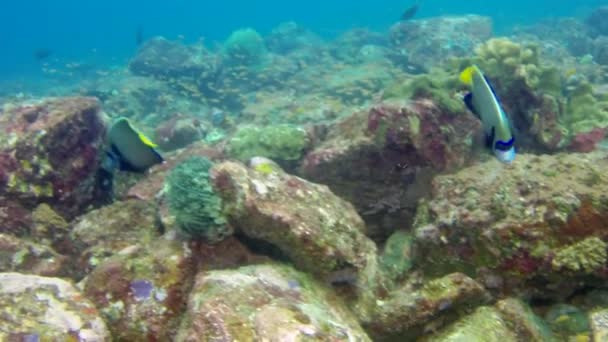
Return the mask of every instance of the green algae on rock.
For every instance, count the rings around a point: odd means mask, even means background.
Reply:
[[[25,340],[27,336],[32,336],[27,340],[54,341],[67,341],[71,340],[88,341],[105,341],[110,340],[110,335],[104,321],[100,318],[94,305],[89,301],[70,283],[62,279],[19,274],[20,273],[0,273],[0,307],[2,307],[2,313],[0,333],[0,340],[7,341],[20,341]]]
[[[246,126],[240,127],[233,137],[229,140],[227,149],[229,155],[243,162],[247,161],[253,157],[259,156],[268,158],[280,163],[283,162],[291,162],[299,160],[310,144],[310,140],[306,131],[296,126],[288,125],[270,125],[265,127]]]
[[[176,341],[220,340],[232,341],[272,341],[286,339],[308,341],[371,341],[353,315],[333,293],[310,277],[288,266],[276,264],[267,264],[242,267],[237,269],[202,272],[198,274],[188,302],[188,308],[182,321]]]
[[[192,157],[182,162],[172,170],[167,179],[168,190],[167,195],[170,211],[175,217],[177,226],[188,235],[195,238],[202,238],[209,242],[214,243],[218,242],[232,234],[232,228],[227,222],[223,211],[221,198],[213,189],[209,175],[213,164],[209,159],[202,157]]]
[[[392,234],[385,243],[383,251],[379,258],[379,264],[380,270],[384,273],[386,278],[391,280],[395,283],[401,281],[406,277],[413,265],[413,258],[414,238],[411,233],[401,230],[399,230]]]

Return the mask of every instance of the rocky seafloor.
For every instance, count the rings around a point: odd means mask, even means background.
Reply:
[[[218,50],[155,37],[144,44],[125,70],[97,73],[73,86],[57,87],[51,97],[40,98],[24,94],[0,93],[0,341],[604,341],[608,341],[608,159],[603,142],[608,124],[608,29],[602,20],[608,9],[599,7],[586,20],[558,19],[518,29],[509,37],[494,37],[490,18],[475,16],[430,18],[397,23],[384,34],[356,28],[328,42],[294,23],[283,24],[264,37],[251,29],[236,30]],[[459,70],[474,62],[492,81],[516,129],[518,154],[512,165],[501,164],[480,146],[480,123],[460,102],[465,89],[458,81]],[[113,195],[99,187],[97,172],[106,149],[105,134],[112,119],[125,116],[157,143],[166,161],[142,174],[117,173]]]

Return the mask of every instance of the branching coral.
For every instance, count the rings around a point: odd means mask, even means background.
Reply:
[[[606,249],[608,247],[606,243],[597,237],[591,237],[559,250],[556,254],[552,262],[553,269],[563,269],[576,272],[592,273],[593,272],[606,264],[608,258]]]
[[[531,89],[540,90],[546,93],[552,94],[558,94],[561,89],[560,75],[556,68],[544,66],[540,59],[540,54],[539,47],[533,44],[525,45],[521,45],[505,38],[496,38],[490,40],[476,48],[476,56],[473,62],[479,65],[486,74],[491,78],[496,78],[500,82],[504,89],[509,89],[517,82],[522,82]]]
[[[217,242],[232,234],[232,230],[223,214],[221,198],[215,193],[209,179],[209,171],[213,164],[208,159],[200,157],[193,157],[183,162],[173,169],[168,178],[168,198],[170,210],[175,217],[178,227],[190,236],[202,238],[212,243]]]

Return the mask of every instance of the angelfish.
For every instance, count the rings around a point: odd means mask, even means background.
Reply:
[[[112,192],[113,182],[113,177],[116,170],[140,173],[144,172],[151,167],[165,161],[156,149],[157,145],[153,143],[150,139],[133,127],[129,120],[125,118],[118,118],[110,128],[107,138],[108,142],[108,147],[104,158],[98,171],[98,180],[102,189],[108,192]]]
[[[504,163],[511,163],[515,157],[515,139],[512,133],[512,128],[509,119],[503,109],[490,83],[477,66],[473,65],[465,69],[460,75],[460,80],[465,84],[471,86],[471,91],[464,96],[464,101],[468,109],[476,115],[481,120],[486,138],[486,143],[500,161]]]

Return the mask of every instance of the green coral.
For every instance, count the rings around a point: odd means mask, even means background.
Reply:
[[[602,240],[596,237],[590,237],[557,251],[552,263],[553,268],[557,270],[562,269],[577,272],[591,273],[606,264],[607,258],[607,244]]]
[[[489,40],[476,48],[476,54],[472,62],[478,65],[488,77],[498,79],[505,89],[509,89],[517,83],[523,82],[527,86],[532,89],[539,90],[552,95],[559,95],[561,91],[561,76],[556,68],[549,66],[544,66],[540,59],[540,50],[538,46],[533,44],[522,45],[505,38],[497,38]]]
[[[608,101],[604,102],[594,98],[592,85],[587,82],[581,82],[569,89],[565,109],[565,114],[560,118],[561,124],[568,128],[571,134],[590,131],[595,128],[604,128],[608,127]]]
[[[260,156],[279,161],[294,161],[300,159],[310,142],[307,134],[303,129],[289,125],[272,125],[263,127],[247,126],[241,127],[231,139],[228,144],[228,153],[233,157],[242,161],[246,161],[253,157]]]
[[[168,199],[170,211],[175,217],[178,227],[190,236],[202,238],[212,243],[217,242],[232,234],[232,230],[228,224],[222,210],[222,200],[213,190],[209,177],[209,171],[213,165],[208,159],[201,157],[191,157],[174,168],[168,177]]]
[[[228,64],[235,65],[242,65],[251,66],[258,65],[263,62],[267,54],[266,46],[262,37],[258,32],[250,28],[245,28],[233,32],[224,44],[224,56],[227,58]]]

